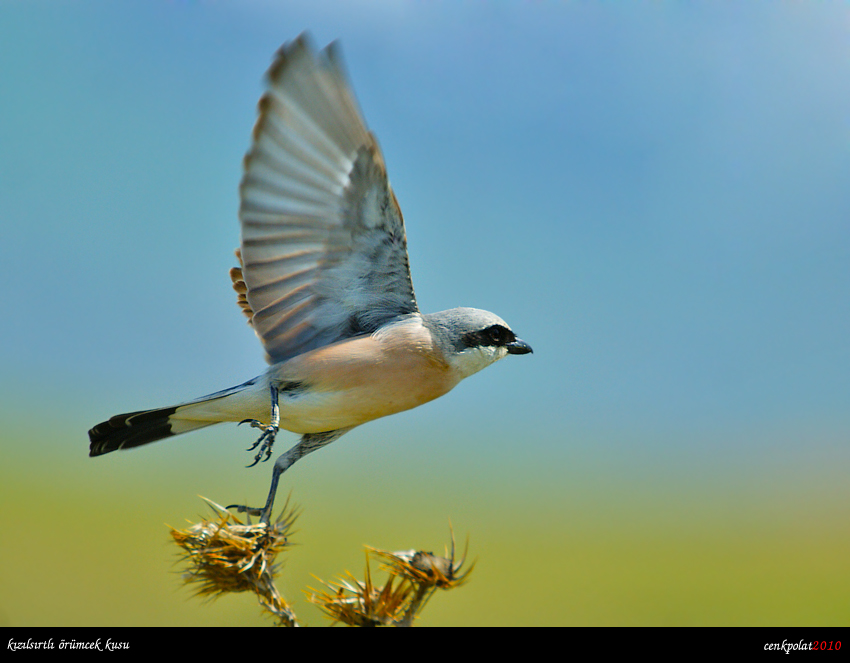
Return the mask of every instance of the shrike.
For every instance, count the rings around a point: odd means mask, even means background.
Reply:
[[[262,508],[231,505],[269,522],[280,475],[301,457],[324,446],[360,424],[419,406],[448,392],[462,380],[510,354],[533,352],[496,314],[470,307],[423,315],[417,307],[410,275],[403,216],[391,187],[377,139],[368,131],[346,79],[337,46],[333,43],[316,55],[304,34],[280,49],[268,73],[268,89],[259,102],[259,113],[240,188],[241,246],[237,253],[241,266],[230,270],[238,302],[263,345],[270,367],[264,374],[235,387],[175,406],[116,415],[90,429],[90,457],[138,446],[221,422],[249,423],[263,432],[250,450],[258,449],[252,464],[269,459],[280,428],[302,435],[299,442],[276,460],[267,501]]]

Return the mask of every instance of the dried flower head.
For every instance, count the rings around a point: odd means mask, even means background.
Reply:
[[[452,589],[465,583],[474,567],[474,562],[467,569],[460,572],[465,562],[465,556],[456,564],[454,560],[454,550],[447,556],[441,557],[429,552],[412,550],[408,551],[391,552],[371,548],[374,556],[386,562],[385,568],[395,575],[406,578],[417,584],[443,589]]]
[[[216,598],[225,593],[251,591],[256,594],[261,605],[278,619],[281,625],[296,626],[295,615],[274,586],[274,577],[278,567],[275,563],[276,556],[290,546],[288,539],[289,531],[297,516],[297,511],[288,509],[288,502],[278,519],[270,525],[246,523],[223,507],[205,498],[216,515],[216,520],[203,520],[185,530],[172,529],[171,534],[176,543],[183,549],[188,568],[183,575],[184,581],[195,586],[197,595]]]
[[[445,558],[426,552],[413,550],[398,552],[392,552],[366,547],[365,581],[359,581],[350,573],[335,582],[323,584],[331,591],[313,590],[307,596],[308,600],[317,605],[330,617],[336,621],[353,626],[410,626],[437,589],[449,590],[460,586],[467,580],[475,563],[465,570],[461,571],[466,555],[456,564],[454,560],[454,539],[452,535],[451,555],[447,550]],[[383,586],[375,586],[371,579],[370,556],[382,561],[381,569],[389,574]]]

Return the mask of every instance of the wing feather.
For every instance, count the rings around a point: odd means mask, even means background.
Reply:
[[[280,50],[268,73],[269,89],[259,103],[259,113],[240,188],[242,240],[239,254],[241,267],[230,271],[241,306],[262,342],[269,361],[275,363],[345,338],[374,331],[387,321],[418,310],[411,281],[403,218],[389,183],[378,143],[367,129],[344,74],[337,48],[332,44],[317,55],[304,35]]]

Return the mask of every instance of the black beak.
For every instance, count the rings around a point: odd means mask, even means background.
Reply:
[[[506,344],[506,347],[509,354],[521,355],[531,353],[533,352],[531,346],[521,339],[518,338],[513,341]]]

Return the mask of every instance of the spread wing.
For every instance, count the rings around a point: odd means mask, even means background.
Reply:
[[[240,303],[264,346],[270,364],[346,338],[373,331],[392,318],[418,310],[411,281],[402,214],[389,183],[378,143],[367,129],[347,81],[334,43],[316,55],[304,35],[280,49],[268,73],[269,89],[261,99],[251,148],[245,158],[240,205],[242,270],[232,277],[246,303]]]

